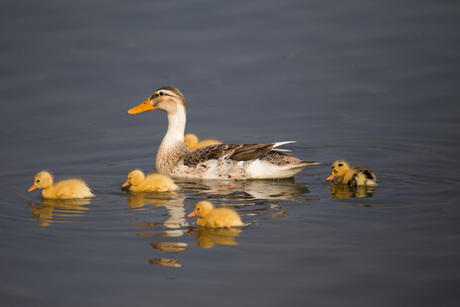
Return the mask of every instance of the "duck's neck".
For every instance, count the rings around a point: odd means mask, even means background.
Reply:
[[[165,136],[162,143],[169,144],[174,144],[178,142],[184,142],[184,136],[186,121],[186,111],[182,106],[178,106],[176,112],[173,114],[167,114],[168,122],[168,128]]]
[[[155,167],[160,173],[170,174],[171,169],[175,168],[183,155],[191,151],[186,146],[184,142],[184,136],[186,121],[186,112],[184,106],[178,106],[177,111],[172,114],[167,113],[168,121],[168,129],[159,147],[155,161]]]

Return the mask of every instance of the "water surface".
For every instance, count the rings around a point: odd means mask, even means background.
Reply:
[[[119,1],[76,2],[48,1],[3,2],[0,6],[1,101],[0,130],[1,195],[0,206],[1,263],[0,294],[3,306],[145,306],[155,304],[174,306],[206,304],[268,306],[284,304],[320,306],[455,306],[459,304],[460,266],[459,185],[460,157],[459,92],[460,69],[459,5],[454,1],[369,1],[287,1],[216,2],[212,1],[134,2],[128,5]],[[182,180],[180,192],[170,194],[128,195],[119,188],[134,167],[153,172],[154,156],[168,125],[165,114],[157,111],[128,116],[126,112],[164,85],[174,85],[182,91],[188,102],[187,131],[233,143],[298,141],[286,146],[302,159],[322,162],[288,180],[246,181],[225,189],[227,182]],[[43,169],[51,170],[58,180],[73,175],[86,179],[97,197],[82,203],[42,200],[38,192],[27,193],[35,173]],[[195,227],[194,219],[185,217],[200,199],[235,208],[249,225],[241,230],[202,231]],[[379,187],[370,191],[332,187],[325,181],[331,163],[340,158],[373,168],[379,179]]]

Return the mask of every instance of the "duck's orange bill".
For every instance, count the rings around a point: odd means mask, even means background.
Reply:
[[[188,217],[192,217],[196,216],[195,212],[193,212],[189,214]]]
[[[128,184],[130,183],[126,182],[122,185],[122,187],[126,187],[130,185]]]
[[[325,181],[332,181],[335,177],[332,175],[331,175],[325,179],[327,180]]]
[[[34,185],[32,185],[28,190],[28,192],[30,192],[37,189],[38,188]]]
[[[151,104],[149,99],[148,99],[144,101],[144,102],[137,106],[132,108],[126,112],[129,114],[135,114],[155,109],[155,107]]]

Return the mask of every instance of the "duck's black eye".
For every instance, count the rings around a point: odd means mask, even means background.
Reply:
[[[35,181],[38,183],[41,181],[38,179]]]
[[[164,92],[160,92],[159,94],[160,96],[164,96],[165,95]]]
[[[199,208],[195,209],[198,211],[201,209]]]
[[[340,167],[342,167],[344,165],[341,163],[337,165]]]

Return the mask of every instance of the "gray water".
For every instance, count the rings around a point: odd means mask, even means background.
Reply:
[[[246,306],[457,306],[460,302],[460,209],[459,205],[460,140],[460,6],[457,1],[163,1],[48,1],[0,1],[0,166],[0,267],[0,298],[2,306],[195,306],[199,305]],[[187,131],[231,143],[298,141],[285,146],[302,159],[322,162],[301,172],[291,180],[247,181],[227,189],[216,189],[228,183],[212,181],[179,181],[180,193],[131,196],[119,188],[134,167],[153,172],[155,154],[167,127],[166,115],[158,110],[131,116],[125,113],[165,84],[180,88],[188,102]],[[86,180],[97,196],[88,202],[54,202],[42,199],[38,192],[27,193],[35,174],[44,168],[53,172],[57,180],[75,175]],[[234,207],[249,225],[240,231],[199,231],[187,215],[198,201],[206,199],[217,205]],[[380,184],[374,192],[332,188],[326,181],[331,163],[339,158],[374,169]]]

